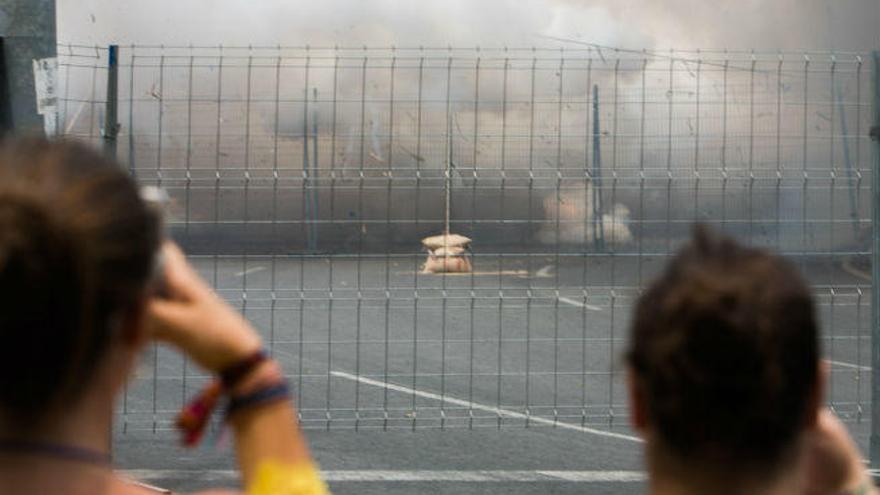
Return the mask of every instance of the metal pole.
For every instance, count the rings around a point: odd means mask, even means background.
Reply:
[[[119,129],[118,116],[118,55],[119,49],[118,45],[110,45],[108,48],[108,75],[106,95],[106,106],[104,127],[103,134],[104,150],[107,155],[115,159],[117,155],[117,137]]]
[[[880,278],[880,230],[877,225],[880,218],[880,166],[880,51],[873,51],[872,56],[873,121],[870,133],[874,157],[872,171],[872,236],[873,240],[872,251],[872,327],[871,334],[872,364],[872,402],[870,446],[870,463],[872,468],[877,469],[880,465],[880,408],[877,403],[880,398],[880,291],[876,285]]]
[[[56,57],[56,16],[55,0],[0,0],[0,11],[5,15],[0,18],[0,35],[4,38],[3,53],[5,76],[7,84],[9,105],[6,109],[11,120],[11,125],[17,134],[44,133],[44,117],[37,113],[37,100],[35,88],[34,61]]]

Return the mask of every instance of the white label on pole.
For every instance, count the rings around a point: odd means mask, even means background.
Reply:
[[[58,62],[57,58],[34,59],[33,62],[37,113],[41,115],[49,115],[57,113],[58,106],[57,83]]]

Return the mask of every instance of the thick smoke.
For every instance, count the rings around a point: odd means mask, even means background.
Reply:
[[[225,0],[153,1],[87,0],[58,0],[59,40],[83,43],[157,44],[298,45],[410,45],[557,46],[555,42],[540,38],[543,34],[631,48],[727,48],[863,50],[880,47],[880,3],[875,0],[773,0],[753,1],[731,0],[607,0],[593,1],[571,0],[456,0],[407,2],[394,0],[329,0],[321,2],[290,2],[282,0]]]

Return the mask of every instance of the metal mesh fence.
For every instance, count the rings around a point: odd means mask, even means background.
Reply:
[[[118,157],[142,183],[163,186],[172,197],[171,232],[203,275],[256,325],[289,375],[305,428],[492,428],[550,425],[565,428],[625,429],[628,415],[621,362],[632,305],[640,289],[688,236],[693,221],[707,222],[749,244],[774,248],[794,260],[812,284],[819,306],[825,355],[833,362],[828,402],[861,436],[870,414],[871,223],[870,68],[857,53],[660,52],[611,50],[413,48],[157,47],[122,47],[119,62]],[[174,412],[209,377],[166,348],[154,349],[130,384],[119,412],[123,431],[169,429]],[[100,143],[106,97],[106,49],[64,45],[59,48],[62,99],[59,120],[63,133]],[[469,273],[426,274],[421,238],[441,233],[446,228],[472,239]]]

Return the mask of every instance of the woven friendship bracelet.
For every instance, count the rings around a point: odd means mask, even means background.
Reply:
[[[285,399],[289,398],[289,388],[286,382],[276,384],[261,388],[251,393],[241,396],[231,398],[227,407],[226,413],[226,417],[230,416],[241,409]]]

